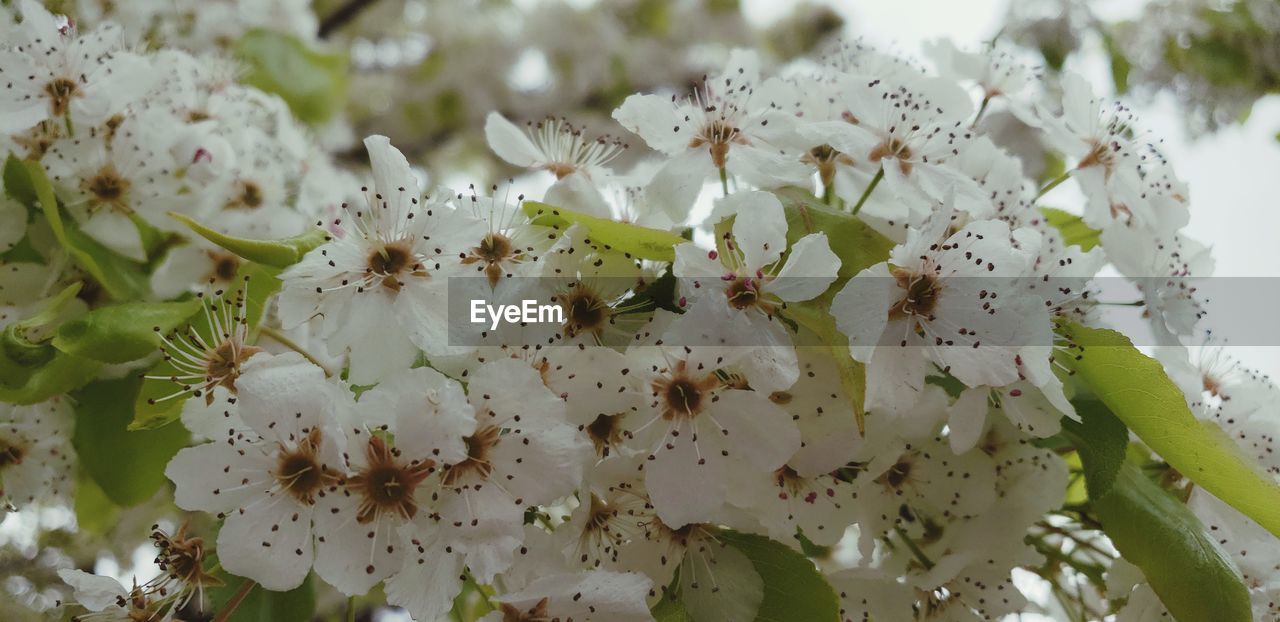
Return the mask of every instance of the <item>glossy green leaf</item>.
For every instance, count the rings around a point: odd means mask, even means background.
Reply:
[[[837,594],[810,560],[789,547],[763,536],[725,530],[721,534],[720,539],[743,553],[752,563],[764,583],[764,597],[755,622],[838,622],[840,609]]]
[[[246,68],[246,73],[240,78],[243,83],[280,96],[299,119],[307,123],[318,124],[329,120],[346,102],[347,80],[347,57],[340,54],[322,52],[312,48],[298,38],[272,30],[256,29],[245,34],[235,45],[234,52]]]
[[[113,503],[124,508],[145,502],[165,484],[164,468],[175,453],[189,442],[189,433],[180,425],[171,425],[161,429],[131,432],[126,429],[133,417],[132,406],[139,388],[141,380],[136,377],[95,381],[72,395],[75,399],[76,422],[73,440],[81,465]]]
[[[183,403],[192,395],[188,393],[175,396],[180,390],[180,385],[173,381],[165,379],[180,373],[169,361],[161,360],[147,370],[139,392],[133,403],[134,417],[129,426],[130,430],[143,430],[161,427],[179,418]],[[248,290],[245,294],[245,319],[250,328],[250,342],[252,342],[269,298],[279,290],[281,283],[276,276],[280,270],[252,263],[243,263],[240,268],[236,278]],[[214,339],[213,332],[203,312],[198,309],[174,327],[182,327],[188,324],[207,342]],[[222,294],[233,299],[241,293],[237,287]]]
[[[60,323],[70,314],[84,311],[82,305],[78,308],[72,303],[82,284],[74,283],[43,302],[39,311],[26,318],[10,323],[0,334],[0,350],[8,361],[18,366],[33,369],[50,361],[56,354],[55,349],[48,343],[50,336]]]
[[[184,215],[172,212],[169,216],[183,223],[196,233],[213,243],[249,261],[277,268],[285,268],[298,262],[308,252],[329,240],[328,234],[320,229],[314,229],[298,236],[276,240],[260,240],[232,237],[213,230]]]
[[[308,576],[301,586],[287,592],[275,592],[256,586],[240,604],[226,622],[310,622],[316,613],[316,594],[313,576]],[[243,584],[245,579],[221,572],[218,576],[225,584],[209,590],[210,611],[219,612]]]
[[[826,233],[831,249],[841,259],[841,265],[837,274],[838,278],[831,291],[838,291],[844,281],[866,268],[887,260],[895,243],[867,225],[859,218],[847,212],[837,210],[823,203],[808,191],[797,188],[784,188],[776,193],[783,204],[788,226],[788,245],[793,244],[802,237],[811,233],[822,232]]]
[[[1064,430],[1077,447],[1083,462],[1091,509],[1102,524],[1104,531],[1125,559],[1141,568],[1148,582],[1169,611],[1177,620],[1213,620],[1223,622],[1247,622],[1252,619],[1250,599],[1239,570],[1198,519],[1186,506],[1145,476],[1137,466],[1125,460],[1128,432],[1123,424],[1101,403],[1078,402],[1076,407],[1082,418],[1082,424],[1064,418]]]
[[[674,260],[674,247],[687,241],[674,233],[588,215],[534,201],[524,201],[523,210],[536,224],[562,231],[575,224],[580,224],[589,231],[591,240],[606,249],[623,253],[631,257],[669,262]]]
[[[64,220],[52,188],[40,164],[32,161],[23,161],[17,164],[26,171],[26,183],[30,185],[40,207],[56,239],[78,266],[102,286],[113,299],[122,301],[143,298],[149,291],[148,276],[140,263],[128,259],[109,249],[79,230],[73,222]],[[5,173],[7,184],[13,160],[11,155]]]
[[[1073,364],[1077,379],[1153,450],[1187,478],[1252,519],[1280,538],[1280,486],[1234,444],[1216,425],[1196,419],[1191,412],[1181,391],[1166,374],[1160,363],[1138,351],[1125,336],[1112,330],[1088,328],[1077,324],[1064,324],[1060,329],[1069,340],[1080,348]]]
[[[1099,244],[1101,232],[1085,224],[1081,217],[1059,209],[1044,207],[1040,210],[1044,215],[1047,222],[1057,228],[1062,236],[1065,243],[1081,247],[1085,251],[1090,250]]]
[[[64,323],[53,338],[53,345],[62,352],[83,356],[107,363],[122,363],[139,359],[154,353],[161,344],[160,334],[167,333],[184,322],[200,309],[200,301],[194,299],[182,302],[140,302],[124,303],[98,308],[74,320]]]

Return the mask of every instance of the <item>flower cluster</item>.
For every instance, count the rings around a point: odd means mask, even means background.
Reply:
[[[487,621],[652,620],[654,607],[680,607],[691,620],[754,620],[777,594],[773,555],[801,563],[840,620],[998,619],[1032,609],[1015,577],[1031,568],[1057,588],[1104,590],[1123,617],[1160,614],[1159,588],[1103,544],[1096,564],[1071,561],[1099,522],[1074,491],[1103,393],[1083,370],[1092,347],[1076,337],[1106,323],[1094,280],[1107,264],[1132,281],[1179,404],[1227,434],[1240,454],[1279,479],[1271,382],[1209,352],[1196,361],[1182,344],[1202,339],[1206,301],[1187,280],[1212,270],[1204,246],[1184,236],[1191,194],[1131,109],[1096,95],[1080,75],[1065,75],[1060,93],[1047,90],[1011,46],[968,51],[943,42],[929,48],[934,70],[853,41],[771,70],[754,51],[739,49],[691,88],[631,94],[611,114],[627,137],[591,135],[565,118],[518,124],[493,111],[482,126],[492,152],[510,165],[556,178],[537,200],[520,192],[524,179],[463,191],[432,185],[384,135],[364,139],[369,171],[339,170],[278,97],[238,83],[231,61],[167,48],[146,52],[110,22],[86,30],[25,0],[0,49],[0,140],[9,151],[0,295],[6,403],[0,413],[0,502],[19,510],[64,498],[75,455],[96,441],[71,425],[85,422],[93,386],[130,387],[132,429],[184,431],[161,469],[173,486],[171,516],[200,517],[209,531],[155,532],[159,577],[128,588],[109,578],[63,569],[85,620],[179,621],[216,601],[205,593],[226,573],[273,592],[289,592],[315,577],[348,598],[378,593],[419,621],[446,619],[469,596],[484,599]],[[1276,619],[1278,549],[1264,526],[1198,486],[1186,502],[1241,574],[1258,619]],[[983,118],[995,109],[1015,114],[1067,167],[1058,179],[1035,180]],[[537,300],[558,319],[469,325],[465,305]],[[1079,217],[1040,204],[1064,183],[1080,190]],[[196,28],[184,44],[198,50],[219,33]],[[619,172],[623,152],[644,151],[644,162]],[[132,269],[144,277],[138,294],[119,278]],[[1167,488],[1191,485],[1166,463]]]

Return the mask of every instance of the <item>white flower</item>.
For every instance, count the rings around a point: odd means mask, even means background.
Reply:
[[[974,137],[964,126],[972,109],[972,100],[952,82],[934,78],[921,78],[903,84],[849,77],[842,81],[839,95],[848,115],[842,120],[813,122],[800,128],[800,134],[815,144],[827,144],[857,161],[866,161],[877,167],[888,189],[903,203],[895,217],[898,221],[907,218],[912,211],[952,198],[957,209],[980,214],[990,210],[990,200],[971,179],[953,167],[952,162]]]
[[[523,131],[497,112],[491,112],[486,119],[485,132],[490,149],[505,161],[516,166],[550,172],[558,179],[546,193],[545,201],[550,204],[584,211],[599,216],[608,216],[608,209],[596,186],[608,181],[612,173],[607,167],[626,147],[621,141],[605,136],[589,139],[585,137],[582,129],[574,127],[566,121],[550,118],[532,124]]]
[[[670,158],[654,178],[648,189],[649,202],[665,210],[674,220],[683,221],[706,180],[721,172],[738,177],[756,186],[772,188],[790,184],[802,184],[808,177],[808,169],[798,161],[798,154],[788,156],[779,149],[779,141],[787,138],[794,129],[794,116],[778,107],[790,99],[787,85],[778,79],[760,81],[759,60],[753,52],[739,50],[732,53],[724,73],[710,79],[688,100],[666,99],[657,95],[630,95],[612,116],[627,129],[638,134],[652,147]]]
[[[478,225],[437,200],[422,204],[416,179],[403,156],[382,136],[372,136],[365,140],[373,167],[374,187],[365,189],[366,206],[346,208],[349,220],[342,223],[344,234],[315,249],[280,275],[284,282],[279,311],[285,326],[294,327],[319,316],[320,334],[332,355],[350,352],[350,382],[366,385],[411,364],[420,349],[435,353],[447,346],[446,280],[467,236]]]
[[[23,0],[20,4],[23,21],[11,46],[0,50],[0,80],[5,86],[0,92],[0,133],[14,133],[26,130],[46,120],[66,124],[68,131],[86,131],[101,124],[112,115],[123,111],[128,103],[146,91],[151,83],[145,58],[122,50],[121,29],[113,24],[104,24],[91,32],[78,37],[74,26],[64,18],[54,17],[38,1]]]
[[[176,484],[175,503],[185,509],[212,512],[226,517],[217,542],[220,563],[228,571],[254,580],[271,590],[286,591],[300,585],[311,569],[315,553],[313,538],[313,518],[319,498],[336,492],[344,469],[342,436],[335,431],[336,412],[348,398],[343,390],[327,382],[321,370],[294,353],[283,355],[254,357],[246,364],[236,383],[240,416],[249,428],[233,436],[181,450],[169,463],[164,474]]]
[[[906,243],[893,249],[890,261],[862,270],[835,297],[831,309],[842,332],[848,335],[852,357],[867,364],[867,409],[896,413],[916,402],[931,362],[970,386],[1002,386],[1019,380],[1016,357],[1020,348],[1042,338],[1047,346],[1048,315],[1030,296],[1018,295],[1016,278],[1028,273],[1030,258],[1013,246],[1008,225],[1000,221],[978,221],[947,235],[952,210],[939,211],[922,229],[911,231]]]
[[[718,344],[756,348],[741,364],[753,387],[766,392],[785,389],[796,379],[795,356],[788,328],[776,317],[785,304],[809,300],[823,293],[835,279],[841,261],[829,248],[826,233],[812,233],[799,238],[790,248],[785,263],[781,255],[788,250],[787,237],[788,225],[780,201],[769,192],[736,192],[718,205],[736,214],[731,239],[724,239],[724,252],[706,251],[691,242],[677,246],[673,272],[680,280],[680,305],[690,309],[673,323],[665,341],[674,345]]]
[[[746,353],[747,348],[645,348],[636,358],[638,364],[635,370],[648,385],[650,398],[646,408],[623,419],[627,444],[644,453],[645,484],[660,519],[672,528],[710,520],[724,502],[731,471],[738,470],[768,474],[782,466],[799,447],[799,433],[792,418],[762,392],[734,388],[720,372],[738,363]]]
[[[76,569],[63,569],[58,571],[58,576],[73,589],[73,597],[78,604],[93,613],[75,617],[74,620],[86,622],[168,622],[176,612],[169,606],[153,602],[151,596],[139,588],[128,589],[115,579],[84,572]]]
[[[430,492],[424,482],[444,464],[455,464],[467,458],[464,436],[474,430],[475,421],[461,386],[427,367],[403,370],[362,395],[353,412],[356,418],[347,425],[346,466],[350,474],[341,482],[340,489],[319,499],[315,522],[327,546],[320,547],[316,560],[316,571],[325,581],[347,594],[362,594],[401,568],[404,554],[400,534],[400,527],[429,514]]]
[[[182,184],[173,174],[174,164],[165,147],[164,135],[174,124],[166,115],[148,115],[144,117],[127,116],[111,133],[63,139],[55,143],[41,161],[68,208],[79,221],[84,231],[105,245],[130,258],[145,261],[145,251],[138,229],[130,218],[139,216],[149,225],[170,231],[180,226],[165,214],[181,205],[178,195]]]
[[[573,492],[581,481],[583,469],[591,454],[586,442],[565,420],[564,402],[547,389],[538,374],[522,361],[503,359],[484,364],[469,377],[468,397],[475,414],[475,426],[464,434],[465,456],[442,466],[435,506],[438,526],[446,543],[467,557],[467,565],[481,582],[486,582],[509,565],[513,551],[522,537],[523,512],[527,507],[549,503]]]
[[[1017,95],[1028,85],[1035,76],[1032,70],[1017,59],[1012,51],[1002,46],[993,46],[985,52],[970,52],[959,50],[950,39],[939,39],[926,45],[926,52],[934,60],[943,76],[972,81],[981,87],[983,100],[989,100],[996,97]]]
[[[74,452],[71,446],[71,430],[74,418],[70,405],[64,397],[54,397],[47,401],[32,405],[0,404],[0,512],[6,508],[22,508],[45,500],[54,501],[68,492],[72,481]]]

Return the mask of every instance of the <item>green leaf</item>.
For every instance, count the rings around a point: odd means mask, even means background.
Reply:
[[[181,387],[173,381],[164,379],[182,373],[168,361],[161,360],[149,369],[133,404],[134,414],[133,420],[129,425],[130,430],[156,429],[180,418],[183,403],[190,397],[190,393],[171,398]],[[249,342],[253,341],[267,302],[280,288],[282,282],[275,276],[280,272],[276,269],[249,262],[241,265],[237,277],[237,283],[248,284],[227,290],[223,295],[235,298],[244,286],[248,288],[245,297],[245,317],[250,330]],[[214,334],[202,311],[198,308],[184,320],[174,326],[179,327],[189,324],[207,342],[214,340]]]
[[[3,172],[3,178],[5,194],[28,207],[36,207],[38,200],[35,189],[23,161],[10,153],[5,162]]]
[[[1128,79],[1132,66],[1129,60],[1124,54],[1124,52],[1118,44],[1114,35],[1103,30],[1103,42],[1110,61],[1110,67],[1114,86],[1117,95],[1124,95],[1128,90]]]
[[[116,524],[116,520],[119,514],[119,509],[106,495],[93,479],[86,474],[82,472],[78,478],[75,491],[74,502],[74,508],[77,520],[77,527],[82,531],[100,536],[108,534]]]
[[[316,592],[313,578],[309,575],[301,586],[287,592],[273,592],[256,585],[226,622],[311,622],[316,611]],[[225,584],[209,590],[210,611],[219,612],[243,584],[244,579],[223,573],[218,576]]]
[[[1076,405],[1083,418],[1082,424],[1064,418],[1064,430],[1076,445],[1083,461],[1092,511],[1101,522],[1104,531],[1125,559],[1141,568],[1148,582],[1172,615],[1179,620],[1212,620],[1226,622],[1247,622],[1252,619],[1250,598],[1239,570],[1196,517],[1186,506],[1145,476],[1135,464],[1124,460],[1129,431],[1101,404],[1082,402]]]
[[[831,249],[841,259],[841,265],[837,274],[838,278],[830,291],[838,291],[845,281],[864,269],[887,260],[894,243],[867,225],[859,218],[847,212],[836,210],[818,200],[811,192],[797,188],[785,188],[776,192],[784,207],[788,228],[787,240],[789,246],[810,233],[821,232],[826,233]]]
[[[53,338],[53,345],[62,352],[83,356],[107,363],[122,363],[139,359],[156,352],[161,343],[160,334],[169,332],[199,311],[200,301],[193,299],[182,302],[143,302],[123,303],[96,309],[74,320],[64,323]]]
[[[234,52],[248,70],[240,79],[243,83],[280,96],[299,119],[309,124],[319,124],[328,120],[346,104],[348,58],[342,54],[326,53],[312,49],[298,38],[272,30],[256,29],[245,34],[235,45]]]
[[[169,426],[162,429],[130,432],[126,428],[133,417],[132,408],[140,383],[140,378],[127,377],[122,379],[95,381],[74,394],[76,406],[76,422],[73,442],[82,466],[112,502],[121,507],[137,505],[152,497],[166,482],[164,470],[168,462],[189,440],[189,433],[180,425]]]
[[[1079,350],[1073,364],[1076,376],[1088,389],[1155,452],[1186,477],[1247,516],[1280,538],[1280,486],[1266,474],[1254,460],[1247,456],[1214,423],[1198,421],[1191,412],[1181,391],[1168,377],[1159,363],[1136,350],[1126,336],[1111,330],[1090,328],[1067,322],[1059,328]]]
[[[21,404],[35,404],[83,386],[93,379],[102,366],[99,362],[81,357],[60,353],[47,363],[33,370],[15,371],[6,357],[0,355],[0,374],[0,401]]]
[[[1090,250],[1099,244],[1101,232],[1085,224],[1081,217],[1059,209],[1044,207],[1040,209],[1045,217],[1047,222],[1059,230],[1066,244],[1078,246],[1085,251]]]
[[[524,201],[523,210],[536,224],[562,231],[575,224],[581,224],[589,231],[591,239],[606,249],[623,253],[630,257],[668,262],[674,261],[674,247],[687,241],[679,236],[669,232],[592,216],[534,201]]]
[[[86,358],[62,353],[49,344],[47,334],[69,314],[84,310],[73,303],[81,285],[75,282],[45,302],[41,310],[32,316],[9,325],[0,335],[0,401],[22,404],[37,403],[79,387],[89,382],[101,367],[100,363]]]
[[[285,268],[298,262],[311,250],[327,242],[330,238],[324,230],[318,228],[297,236],[276,240],[258,240],[232,237],[213,230],[182,214],[170,212],[171,217],[183,223],[196,233],[213,243],[249,261],[277,268]]]
[[[655,622],[694,622],[693,618],[689,614],[681,601],[665,596],[650,610]]]
[[[755,622],[791,622],[795,621],[816,622],[838,622],[840,608],[836,593],[809,559],[785,545],[762,536],[725,530],[720,535],[721,540],[743,553],[752,563],[764,583],[764,597]]]
[[[1083,423],[1065,419],[1063,423],[1080,455],[1089,496],[1096,498],[1104,496],[1111,488],[1121,468],[1126,461],[1129,444],[1128,428],[1110,412],[1105,405],[1095,400],[1080,400],[1073,403]]]
[[[140,263],[132,261],[107,248],[78,229],[73,222],[64,221],[51,186],[40,163],[32,161],[16,162],[11,155],[5,166],[6,185],[9,181],[11,168],[16,164],[25,170],[26,176],[25,183],[32,188],[40,208],[57,240],[76,264],[102,286],[114,300],[127,300],[142,298],[149,292],[148,276]],[[13,177],[19,176],[15,168]]]

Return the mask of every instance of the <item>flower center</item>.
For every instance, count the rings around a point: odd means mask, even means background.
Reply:
[[[238,183],[239,188],[236,194],[232,195],[224,206],[231,209],[255,209],[262,206],[265,201],[265,196],[261,187],[256,182],[249,180],[240,180]]]
[[[802,157],[803,161],[818,168],[821,181],[824,186],[830,186],[834,181],[837,163],[851,166],[855,163],[850,157],[827,144],[823,144],[813,148]]]
[[[381,284],[388,289],[398,292],[405,283],[399,279],[401,275],[407,272],[414,276],[428,276],[407,242],[403,241],[387,243],[370,253],[367,259],[367,271],[374,275],[382,277]]]
[[[10,466],[21,464],[27,452],[24,447],[1,440],[0,441],[0,470]]]
[[[431,460],[413,461],[406,465],[400,464],[397,459],[400,452],[389,447],[382,437],[373,436],[366,445],[367,466],[348,480],[348,488],[362,497],[357,513],[357,521],[363,524],[371,522],[388,513],[397,515],[407,521],[413,519],[418,510],[415,492],[419,484],[433,472],[435,463]]]
[[[492,471],[493,467],[489,460],[492,449],[497,445],[500,437],[500,430],[495,426],[486,426],[476,431],[472,436],[463,438],[467,448],[467,457],[457,464],[446,466],[443,475],[443,481],[445,485],[452,486],[468,475],[473,475],[481,479],[487,478]]]
[[[910,160],[913,154],[911,148],[903,141],[895,137],[886,139],[872,149],[868,156],[872,163],[879,162],[885,158],[893,158],[898,160],[899,167],[903,175],[910,175],[913,166]]]
[[[723,169],[726,165],[731,143],[746,144],[747,142],[738,128],[722,119],[717,119],[705,126],[700,134],[691,141],[689,146],[694,149],[709,144],[711,158],[716,168]]]
[[[502,616],[501,622],[552,622],[560,618],[549,618],[548,607],[548,598],[544,597],[533,607],[526,610],[522,610],[515,606],[507,603],[500,603],[499,605]]]
[[[234,383],[241,373],[242,364],[255,354],[263,350],[259,347],[243,344],[237,337],[233,336],[223,340],[217,347],[207,353],[205,361],[205,367],[207,371],[207,385],[209,389],[220,385],[235,393]],[[206,398],[211,404],[213,397],[213,391],[206,391]]]
[[[904,298],[889,308],[889,319],[901,319],[911,316],[921,316],[929,319],[937,305],[940,289],[936,277],[928,273],[922,273],[918,274],[902,268],[894,268],[893,274],[898,286],[906,291]]]
[[[563,305],[566,311],[567,317],[564,328],[567,336],[572,337],[585,333],[599,334],[608,320],[608,305],[595,294],[580,283],[576,283]]]
[[[688,374],[686,361],[678,361],[671,376],[661,378],[653,382],[652,389],[659,402],[664,420],[673,420],[680,418],[691,419],[701,413],[712,400],[712,394],[722,383],[714,373],[709,373],[699,378]]]
[[[124,211],[126,203],[125,198],[131,184],[111,165],[107,165],[98,171],[95,175],[84,182],[84,189],[92,195],[94,205],[106,205]]]
[[[240,266],[240,258],[233,254],[214,251],[210,251],[208,254],[214,265],[210,275],[212,279],[225,282],[230,281],[236,276]]]
[[[307,505],[314,505],[315,496],[323,487],[337,482],[338,478],[319,462],[317,454],[323,441],[319,428],[311,430],[305,438],[293,450],[280,450],[277,461],[277,467],[274,474],[276,480],[297,502]]]
[[[759,287],[759,280],[748,277],[734,276],[725,291],[728,304],[741,311],[760,304],[763,308],[763,301]]]
[[[609,455],[612,448],[620,445],[622,441],[622,429],[620,425],[621,415],[614,415],[600,414],[592,423],[586,426],[585,431],[592,442],[598,455],[605,458]]]
[[[1092,166],[1102,166],[1109,175],[1115,163],[1115,156],[1112,150],[1104,143],[1095,140],[1091,149],[1077,164],[1077,168],[1086,168]]]
[[[904,456],[885,473],[880,478],[881,483],[894,490],[899,490],[909,480],[912,468],[911,462]]]
[[[44,89],[45,94],[49,96],[51,103],[51,112],[53,117],[60,117],[67,113],[72,98],[79,95],[79,88],[76,82],[67,78],[57,78],[47,84]]]
[[[516,262],[520,261],[519,254],[511,240],[504,235],[497,233],[490,233],[485,236],[478,245],[472,248],[470,253],[462,257],[462,264],[469,265],[475,263],[483,263],[483,270],[491,286],[495,286],[503,275],[502,263],[509,261]]]

